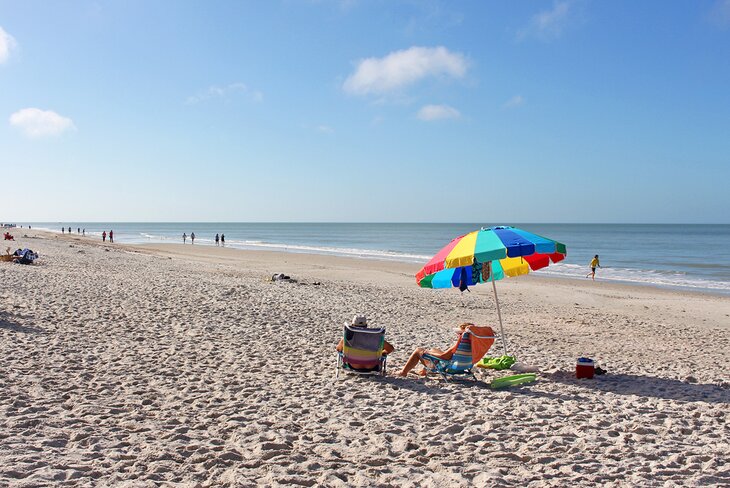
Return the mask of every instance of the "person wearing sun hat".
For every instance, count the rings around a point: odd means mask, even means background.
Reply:
[[[366,316],[362,315],[355,315],[352,320],[350,326],[355,327],[367,327],[367,320]]]
[[[348,325],[353,328],[366,328],[368,324],[366,316],[362,315],[355,315],[352,320],[350,324],[345,323],[345,325]],[[394,350],[394,347],[388,342],[384,340],[383,355],[391,354]],[[336,347],[337,352],[342,352],[344,344],[342,337]]]

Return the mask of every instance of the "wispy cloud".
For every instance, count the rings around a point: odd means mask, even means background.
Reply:
[[[454,2],[444,5],[439,3],[423,1],[409,3],[409,7],[414,13],[407,22],[404,29],[404,34],[410,37],[423,33],[432,35],[436,32],[458,27],[463,23],[465,16],[462,12],[456,11]]]
[[[337,5],[338,5],[341,10],[347,11],[356,7],[358,3],[358,0],[336,0]]]
[[[463,54],[452,52],[442,46],[432,48],[415,46],[408,49],[393,52],[381,58],[367,58],[357,62],[355,71],[346,79],[343,85],[343,90],[354,95],[383,94],[397,90],[416,83],[428,77],[447,77],[460,78],[464,76],[468,67],[467,59]]]
[[[17,47],[17,43],[14,37],[7,33],[0,25],[0,64],[4,63],[9,59],[11,51]]]
[[[314,124],[316,125],[308,124],[301,124],[301,128],[309,131],[313,131],[318,132],[322,134],[332,134],[336,131],[332,126],[325,124]]]
[[[323,125],[320,125],[316,126],[316,130],[322,133],[329,134],[334,133],[334,129],[330,126],[322,124]]]
[[[556,1],[553,6],[552,9],[540,12],[532,17],[528,26],[518,31],[517,36],[518,40],[522,40],[530,37],[534,37],[544,41],[548,41],[560,37],[567,26],[570,19],[572,4],[568,1]]]
[[[713,7],[710,12],[709,17],[711,22],[723,28],[730,27],[730,0],[718,0]]]
[[[188,97],[185,104],[195,104],[213,99],[229,99],[235,96],[240,96],[245,98],[252,102],[258,103],[263,101],[263,93],[257,90],[252,90],[245,83],[237,82],[225,86],[213,85],[193,96]]]
[[[460,112],[456,109],[447,105],[426,105],[419,110],[417,114],[418,119],[425,121],[433,121],[447,119],[455,119],[460,117]]]
[[[336,7],[340,10],[346,12],[354,8],[359,4],[359,0],[310,0],[310,3],[314,5],[331,5]]]
[[[38,138],[48,136],[57,136],[67,131],[77,129],[71,119],[60,115],[54,111],[35,108],[25,108],[14,113],[10,116],[9,121],[11,125],[19,129],[27,136],[33,138]]]
[[[504,108],[514,108],[519,107],[525,104],[526,100],[523,96],[519,95],[515,95],[505,102],[503,105]]]
[[[372,118],[370,125],[376,127],[382,125],[385,121],[385,117],[381,116],[382,115],[378,115]]]

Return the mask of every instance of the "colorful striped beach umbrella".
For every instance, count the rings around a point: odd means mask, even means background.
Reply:
[[[458,287],[463,290],[479,283],[492,282],[505,355],[507,352],[506,342],[496,289],[494,282],[506,276],[512,277],[528,274],[530,270],[537,270],[564,259],[568,251],[564,244],[523,230],[508,226],[497,226],[478,230],[455,238],[432,258],[416,275],[418,286],[425,288],[445,288]]]

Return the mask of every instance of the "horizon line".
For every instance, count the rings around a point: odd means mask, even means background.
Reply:
[[[68,220],[67,223],[86,224],[106,223],[117,224],[395,224],[432,224],[455,225],[481,225],[477,222],[471,221],[462,221],[458,222],[452,221],[207,221],[201,220],[185,221],[181,220],[161,221],[110,220],[106,221],[80,221]],[[512,224],[549,225],[730,225],[730,222],[619,222],[615,221],[607,222],[542,222],[516,221]],[[0,221],[0,225],[51,224],[63,224],[65,221],[23,221],[19,224]],[[495,225],[511,225],[509,224],[499,224],[491,222]]]

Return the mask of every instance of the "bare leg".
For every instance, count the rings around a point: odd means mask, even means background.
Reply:
[[[423,353],[425,352],[425,348],[416,348],[409,358],[407,362],[404,366],[402,370],[397,374],[400,376],[405,377],[419,362]]]
[[[435,348],[426,350],[425,348],[416,348],[401,371],[397,374],[400,376],[405,377],[419,362],[424,363],[422,357],[424,353],[430,354],[436,356],[440,356],[445,354],[445,352],[439,349]]]

